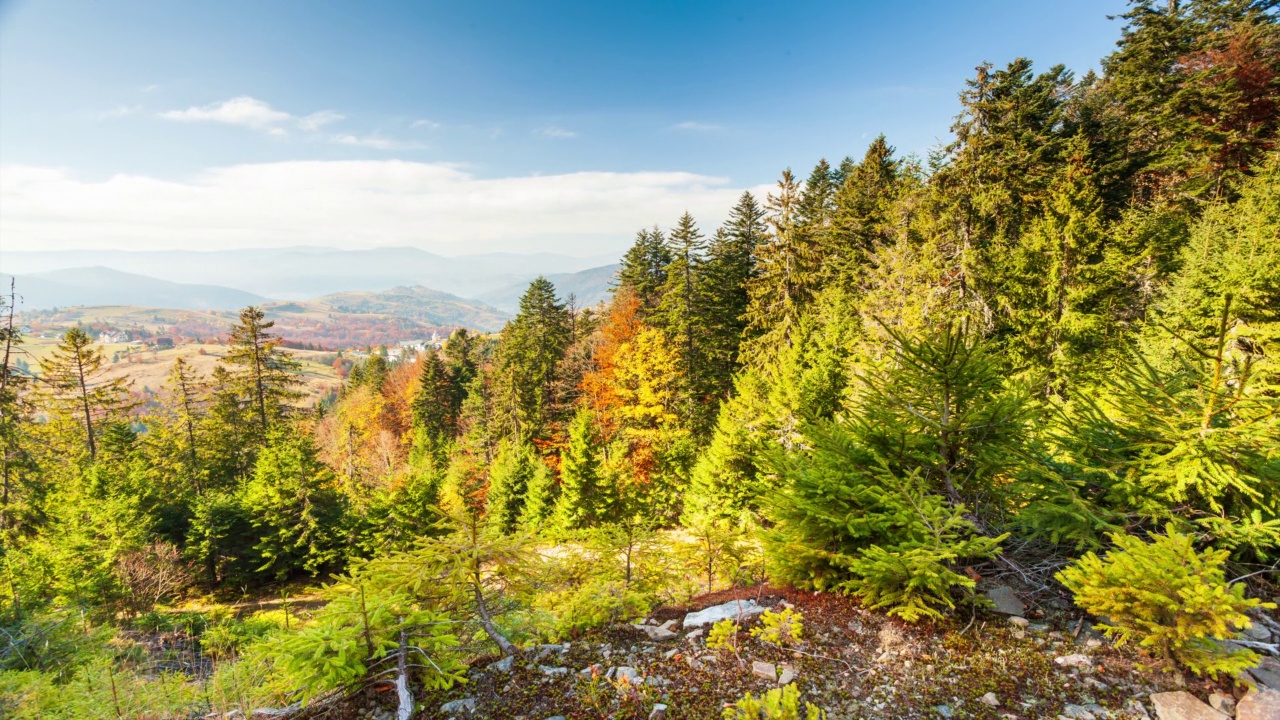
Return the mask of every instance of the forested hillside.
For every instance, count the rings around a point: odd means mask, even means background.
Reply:
[[[947,702],[886,695],[877,707],[839,683],[874,683],[875,673],[820,638],[871,619],[809,630],[810,607],[860,607],[895,634],[926,626],[938,649],[915,660],[932,677],[987,649],[972,639],[993,617],[982,591],[1005,585],[1039,609],[1059,595],[1077,636],[1095,622],[1110,643],[1107,667],[1136,663],[1152,677],[1221,690],[1280,679],[1263,657],[1280,654],[1272,611],[1280,586],[1280,29],[1270,0],[1133,1],[1122,39],[1097,76],[1019,61],[978,67],[962,91],[951,142],[925,158],[898,155],[887,136],[801,171],[785,170],[767,197],[742,196],[719,228],[690,217],[654,218],[622,259],[608,303],[574,308],[542,277],[526,288],[515,317],[493,338],[457,330],[440,350],[394,364],[375,354],[356,368],[332,404],[299,406],[295,363],[259,309],[242,311],[226,356],[209,376],[175,365],[158,410],[133,420],[127,382],[101,382],[102,353],[74,328],[35,378],[14,371],[24,338],[5,329],[0,441],[3,449],[0,702],[15,717],[184,717],[261,707],[338,710],[343,693],[367,691],[389,710],[419,702],[421,717],[463,717],[468,706],[439,704],[488,687],[506,716],[639,717],[735,717],[1056,717],[1073,697],[1046,680],[976,683]],[[799,607],[724,620],[667,657],[695,679],[629,685],[624,672],[556,667],[555,654],[608,643],[616,666],[671,628],[618,629],[706,593],[753,589],[721,597],[762,598],[767,589]],[[796,682],[760,698],[737,698],[758,659],[811,663]],[[506,685],[477,669],[504,655],[529,673]],[[1058,666],[1095,663],[1063,649]],[[552,701],[535,683],[563,682]],[[1089,702],[1110,703],[1106,681]]]

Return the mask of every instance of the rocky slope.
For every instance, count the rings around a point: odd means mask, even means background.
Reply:
[[[689,607],[660,609],[641,626],[615,626],[560,645],[546,645],[526,651],[522,658],[478,658],[465,685],[419,695],[418,718],[500,718],[541,720],[721,718],[724,707],[748,692],[758,695],[782,684],[795,683],[803,700],[822,706],[831,720],[870,718],[1088,719],[1118,718],[1172,720],[1280,720],[1280,663],[1268,657],[1249,679],[1258,687],[1203,679],[1166,669],[1132,650],[1114,648],[1081,622],[1080,613],[1058,601],[1027,608],[1012,590],[993,593],[1003,610],[1021,615],[979,611],[960,623],[908,625],[864,609],[846,597],[789,590],[753,589],[710,594]],[[690,623],[690,613],[741,599],[720,611],[725,615],[742,615],[744,628],[752,627],[759,609],[793,607],[804,616],[804,641],[792,650],[771,646],[744,633],[739,653],[707,650],[707,624]],[[377,686],[326,710],[325,717],[394,718],[394,692]]]

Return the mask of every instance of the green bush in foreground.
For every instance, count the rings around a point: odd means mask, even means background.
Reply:
[[[802,714],[800,705],[799,692],[794,685],[767,691],[763,696],[757,699],[749,692],[743,698],[724,710],[723,717],[728,720],[826,720],[826,713],[813,703],[806,703]]]
[[[1108,620],[1095,626],[1119,643],[1134,641],[1164,658],[1173,658],[1198,674],[1216,677],[1218,673],[1236,674],[1256,664],[1258,656],[1250,650],[1228,650],[1218,642],[1251,624],[1244,612],[1258,606],[1275,607],[1257,600],[1244,598],[1244,585],[1227,585],[1222,566],[1230,551],[1210,549],[1197,553],[1191,536],[1175,532],[1171,524],[1164,535],[1155,535],[1150,543],[1129,535],[1117,534],[1110,536],[1116,548],[1103,559],[1091,552],[1056,576],[1074,595],[1076,604],[1088,612]]]

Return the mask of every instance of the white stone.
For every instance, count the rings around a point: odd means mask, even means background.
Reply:
[[[998,707],[1000,704],[999,700],[994,692],[989,692],[979,698],[979,702],[980,702],[990,707]]]
[[[1072,654],[1064,656],[1056,657],[1054,661],[1057,665],[1065,667],[1083,667],[1092,666],[1093,662],[1088,656],[1081,654]]]
[[[683,620],[683,627],[687,629],[709,625],[724,619],[729,619],[737,621],[758,615],[764,612],[765,608],[759,605],[753,599],[731,601],[687,614]]]
[[[668,705],[660,703],[656,703],[653,707],[648,717],[651,720],[662,720],[666,717]]]
[[[789,663],[783,663],[780,668],[780,672],[777,681],[779,686],[784,686],[789,684],[795,680],[798,676],[798,671]]]
[[[752,661],[752,674],[763,679],[766,679],[772,682],[776,682],[778,678],[776,667],[771,663],[760,661]]]
[[[652,640],[657,641],[669,640],[678,637],[677,633],[665,626],[643,625],[635,625],[634,628],[643,632]]]
[[[1217,711],[1190,693],[1185,691],[1157,693],[1150,696],[1159,720],[1229,720],[1229,716]]]
[[[1233,697],[1220,693],[1214,692],[1209,697],[1209,705],[1214,709],[1228,715],[1233,715],[1236,703]]]

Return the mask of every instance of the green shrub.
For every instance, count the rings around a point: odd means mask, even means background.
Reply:
[[[761,617],[762,626],[754,628],[749,632],[752,636],[769,643],[783,647],[800,643],[802,638],[803,627],[802,623],[803,619],[801,614],[787,607],[783,612],[765,611]]]
[[[729,651],[738,657],[739,639],[739,625],[731,619],[725,618],[715,623],[709,631],[705,646],[710,650],[718,652],[723,651]]]
[[[767,691],[761,698],[756,699],[750,692],[724,711],[723,716],[726,720],[825,720],[827,714],[815,704],[806,702],[802,713],[800,706],[799,692],[793,684],[784,687]]]
[[[1257,600],[1244,598],[1244,585],[1227,585],[1222,566],[1230,551],[1209,549],[1197,553],[1191,536],[1176,532],[1171,524],[1164,535],[1156,535],[1150,543],[1129,535],[1117,534],[1110,536],[1115,547],[1104,560],[1091,552],[1056,576],[1074,595],[1077,606],[1108,621],[1095,626],[1119,643],[1134,641],[1163,658],[1173,658],[1198,674],[1216,677],[1219,672],[1233,675],[1256,664],[1258,656],[1249,650],[1228,650],[1219,642],[1251,624],[1244,612],[1258,606],[1275,607]]]
[[[587,629],[630,620],[647,614],[653,607],[652,598],[621,580],[605,579],[590,579],[579,587],[558,592],[544,593],[537,598],[535,606],[552,611],[555,616],[554,632],[557,640]]]
[[[777,526],[765,535],[770,575],[780,583],[822,590],[839,589],[857,596],[870,607],[883,609],[912,623],[926,617],[941,618],[941,610],[954,608],[953,589],[972,590],[974,581],[953,569],[959,560],[995,556],[1004,537],[978,536],[963,504],[952,504],[933,491],[919,469],[897,474],[862,447],[849,426],[836,423],[812,423],[805,429],[810,451],[773,458],[779,474],[791,480],[791,487],[775,496],[769,509]]]

